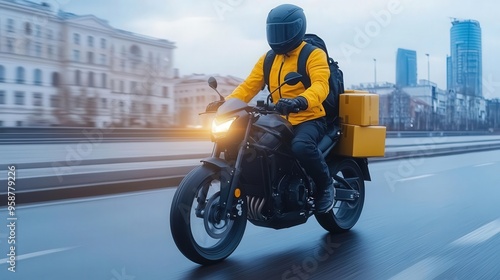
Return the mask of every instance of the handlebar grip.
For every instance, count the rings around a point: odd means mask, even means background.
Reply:
[[[299,108],[295,108],[291,111],[294,113],[297,113],[301,110]]]

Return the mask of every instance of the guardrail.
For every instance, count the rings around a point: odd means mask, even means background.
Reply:
[[[120,140],[143,139],[147,138],[160,140],[169,138],[173,139],[177,138],[184,139],[203,139],[210,140],[209,130],[205,129],[175,128],[115,128],[55,127],[0,127],[0,138],[1,142],[11,142],[15,140],[29,140],[34,143],[36,140],[49,141],[47,140],[62,141],[71,141],[89,138],[95,139],[98,138],[105,140]],[[387,138],[414,137],[460,136],[487,135],[493,135],[494,133],[487,131],[387,131]]]
[[[92,176],[88,176],[82,181],[82,174],[67,174],[63,185],[59,180],[56,174],[49,176],[44,176],[43,179],[36,177],[24,179],[17,184],[18,189],[16,193],[16,204],[99,195],[161,188],[177,186],[182,179],[194,166],[187,166],[164,167],[153,167],[141,170],[139,174],[135,174],[129,170],[117,170],[106,173],[99,172]],[[407,159],[412,160],[416,158],[432,157],[494,150],[500,150],[500,139],[492,140],[463,141],[452,143],[438,143],[411,145],[398,145],[397,150],[387,151],[385,157],[377,158],[370,158],[368,162],[375,162]],[[88,160],[80,164],[88,165],[122,163],[146,161],[159,161],[183,159],[189,158],[196,159],[208,156],[208,154],[193,154],[188,157],[183,155],[146,157],[140,158],[119,158]],[[45,168],[50,163],[28,163],[17,165],[20,169]],[[0,207],[5,206],[7,202],[7,193],[0,190]],[[407,147],[401,151],[399,146]]]
[[[84,139],[119,140],[126,139],[136,139],[155,138],[159,140],[164,139],[175,138],[184,139],[188,138],[197,139],[205,139],[209,140],[209,131],[202,129],[172,128],[100,128],[48,127],[13,127],[5,128],[0,128],[0,138],[1,142],[11,142],[14,140],[29,140],[33,142],[37,140],[46,141],[50,140],[65,141],[72,141]]]
[[[414,137],[432,137],[455,136],[472,136],[493,135],[500,135],[499,131],[494,133],[489,131],[387,131],[387,137],[390,138]]]

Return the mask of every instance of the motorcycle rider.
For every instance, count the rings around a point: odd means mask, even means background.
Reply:
[[[316,213],[325,213],[331,210],[333,206],[334,195],[333,180],[323,156],[317,145],[326,133],[325,111],[322,105],[329,91],[328,81],[330,73],[325,52],[317,47],[308,58],[306,71],[311,81],[311,86],[305,89],[301,82],[293,86],[285,85],[273,94],[272,100],[276,101],[276,110],[288,118],[294,129],[294,136],[291,144],[293,153],[307,173],[314,181],[318,191],[315,196],[315,205]],[[302,8],[291,4],[284,4],[276,7],[269,12],[266,23],[267,42],[276,54],[269,76],[269,87],[270,93],[282,83],[287,73],[297,71],[298,56],[305,43],[303,39],[306,29],[306,18]],[[263,66],[265,55],[262,55],[249,75],[226,99],[238,98],[247,103],[263,88],[265,83]]]

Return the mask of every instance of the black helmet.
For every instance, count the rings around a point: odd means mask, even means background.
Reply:
[[[267,40],[271,48],[278,54],[284,54],[299,46],[303,39],[306,29],[306,19],[302,8],[291,4],[282,4],[271,10],[268,15],[266,25]]]

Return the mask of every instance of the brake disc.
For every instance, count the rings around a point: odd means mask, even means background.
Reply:
[[[225,237],[228,233],[232,225],[233,221],[227,217],[222,217],[222,212],[219,206],[220,195],[219,191],[210,198],[206,205],[204,213],[204,224],[207,234],[211,237],[215,239],[221,239]]]

